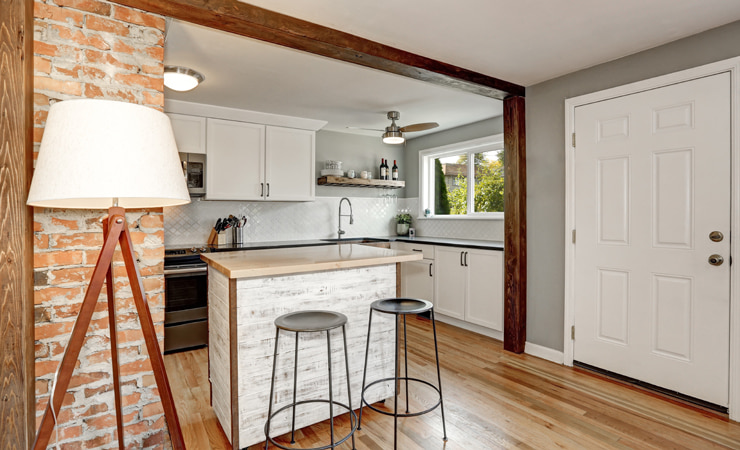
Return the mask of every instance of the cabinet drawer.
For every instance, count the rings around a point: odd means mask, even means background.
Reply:
[[[415,252],[421,252],[424,259],[435,259],[435,246],[426,244],[420,244],[405,242],[393,242],[391,248],[404,251]]]

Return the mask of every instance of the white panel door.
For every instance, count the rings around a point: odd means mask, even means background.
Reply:
[[[459,319],[465,320],[465,301],[467,282],[467,269],[463,264],[464,250],[459,248],[437,246],[435,250],[435,260],[436,266],[435,277],[435,312]]]
[[[266,127],[266,186],[265,199],[277,201],[313,201],[316,181],[315,176],[315,149],[314,145],[315,133],[311,131],[270,126]]]
[[[434,261],[426,259],[422,259],[424,260],[401,263],[401,295],[405,297],[423,299],[427,300],[435,304],[434,297],[434,280],[433,265]]]
[[[503,332],[503,251],[467,249],[464,261],[467,266],[467,280],[465,316],[466,321]]]
[[[178,152],[189,153],[206,154],[206,118],[195,116],[168,113],[175,138]]]
[[[241,122],[208,118],[207,123],[207,158],[206,197],[211,200],[258,200],[263,198],[264,187],[264,166],[265,126]]]
[[[728,406],[730,254],[730,74],[725,73],[575,108],[576,145],[575,152],[576,203],[575,288],[575,360],[724,406]],[[714,254],[724,257],[723,265],[711,265],[708,260]],[[725,236],[717,243],[709,237],[716,230]]]

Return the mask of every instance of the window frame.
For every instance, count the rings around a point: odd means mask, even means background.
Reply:
[[[468,164],[468,180],[473,180],[472,184],[468,181],[467,204],[467,213],[458,215],[437,215],[433,213],[429,216],[425,216],[424,211],[428,208],[433,211],[431,202],[434,197],[434,160],[441,157],[458,155],[467,152],[469,161],[474,161],[474,154],[498,150],[504,150],[504,135],[501,133],[480,138],[422,150],[419,153],[419,209],[417,219],[468,220],[500,220],[504,218],[504,212],[475,212],[470,210],[474,208],[475,180],[474,174],[475,164]]]

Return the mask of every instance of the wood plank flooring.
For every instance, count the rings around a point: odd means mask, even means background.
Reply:
[[[503,351],[501,342],[438,322],[437,327],[439,341],[448,443],[443,442],[440,409],[423,416],[399,419],[398,449],[489,449],[502,448],[665,449],[740,449],[740,423],[732,422],[724,415],[689,405],[579,369],[569,368],[526,355],[516,355]],[[207,377],[207,349],[164,356],[188,449],[226,449],[230,446],[209,405],[209,387]],[[430,321],[419,318],[409,318],[409,375],[437,383]],[[355,433],[357,449],[393,449],[393,419],[364,408],[362,429]],[[326,445],[329,438],[328,420],[297,432],[297,449]],[[412,385],[409,389],[409,404],[412,411],[417,411],[434,403],[434,391]],[[348,414],[335,419],[335,433],[341,437],[349,429]],[[406,406],[405,388],[401,384],[399,410]],[[388,399],[380,408],[392,411],[393,401]],[[352,449],[347,441],[339,448]],[[265,447],[257,445],[249,448],[255,450]],[[279,441],[287,445],[289,439]]]

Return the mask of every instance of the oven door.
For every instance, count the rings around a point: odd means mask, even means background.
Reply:
[[[204,346],[208,344],[207,325],[207,265],[198,265],[197,267],[175,268],[165,268],[165,353],[184,349]]]

